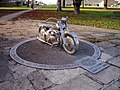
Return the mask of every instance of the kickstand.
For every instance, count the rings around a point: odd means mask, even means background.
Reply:
[[[57,49],[59,49],[59,51],[62,51],[62,48],[59,42],[57,45]]]

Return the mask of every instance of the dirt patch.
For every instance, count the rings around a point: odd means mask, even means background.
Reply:
[[[55,12],[57,11],[49,11],[45,10],[47,11],[39,10],[33,10],[33,11],[22,14],[22,15],[15,18],[12,20],[24,19],[22,18],[27,19],[31,19],[44,20],[48,18],[49,17],[56,17],[57,18],[62,17],[64,16]],[[52,14],[53,13],[55,14]]]

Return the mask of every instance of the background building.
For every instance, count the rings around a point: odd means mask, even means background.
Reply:
[[[104,0],[84,0],[84,6],[93,6],[104,7]],[[120,2],[120,0],[108,0],[108,7],[113,7],[111,6],[118,5]],[[71,5],[73,4],[73,0],[66,0],[66,6]]]
[[[0,6],[4,7],[5,5],[6,7],[13,6],[20,6],[26,4],[26,0],[0,0]]]
[[[104,0],[84,0],[85,7],[86,6],[95,6],[104,7]],[[113,5],[117,5],[118,4],[120,0],[108,0],[108,5],[107,3],[108,7],[112,7]]]

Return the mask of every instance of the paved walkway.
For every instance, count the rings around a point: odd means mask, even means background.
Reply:
[[[34,9],[29,9],[31,10],[27,10],[21,11],[7,15],[1,17],[0,19],[0,23],[2,23],[6,21],[10,20],[24,13],[32,11]],[[35,10],[39,8],[41,8],[41,6],[37,6],[39,7],[35,7],[34,10]]]
[[[71,28],[78,34],[79,38],[93,42],[101,49],[102,53],[100,58],[104,61],[110,63],[110,67],[96,74],[92,74],[81,68],[68,69],[62,70],[45,70],[28,67],[17,63],[13,60],[11,59],[9,55],[9,51],[11,47],[19,42],[27,39],[30,38],[36,37],[38,30],[37,24],[40,24],[41,22],[37,20],[29,20],[25,19],[23,20],[11,21],[7,21],[3,23],[0,24],[0,89],[3,90],[120,90],[120,31],[105,29],[92,27],[86,26],[74,25],[70,25],[70,29]]]
[[[2,23],[16,17],[26,12],[32,11],[30,10],[24,10],[26,11],[21,11],[11,14],[3,16],[0,18],[0,23]]]

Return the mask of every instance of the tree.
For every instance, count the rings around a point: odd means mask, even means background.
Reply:
[[[61,4],[61,0],[57,0],[57,11],[62,11]]]
[[[34,9],[34,0],[32,0],[31,8]]]
[[[73,0],[74,10],[75,15],[76,14],[80,14],[80,9],[81,1],[83,0]]]
[[[75,15],[76,14],[80,14],[80,8],[82,0],[73,0],[74,10]],[[61,2],[61,0],[57,0],[57,11],[62,11]],[[66,0],[63,1],[65,2]]]
[[[28,8],[29,6],[29,0],[28,0],[27,5]]]
[[[85,0],[82,0],[82,6],[84,9],[84,4]]]
[[[107,9],[107,6],[108,0],[104,0],[104,8]]]
[[[65,8],[65,0],[63,0],[63,8]]]

